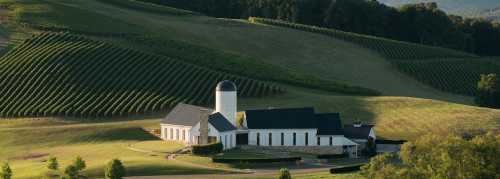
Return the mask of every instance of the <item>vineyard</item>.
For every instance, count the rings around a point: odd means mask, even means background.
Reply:
[[[165,110],[180,102],[195,104],[210,104],[213,100],[214,87],[218,81],[225,79],[233,80],[238,85],[240,97],[261,97],[280,93],[284,90],[271,84],[227,74],[188,64],[173,59],[124,48],[66,33],[43,33],[28,39],[16,48],[10,51],[0,59],[0,116],[5,117],[28,116],[56,116],[61,115],[83,117],[107,117],[149,113]]]
[[[477,84],[481,74],[498,73],[500,72],[500,64],[498,60],[486,58],[478,58],[476,59],[459,59],[427,60],[422,60],[408,61],[404,60],[398,61],[393,61],[392,63],[404,72],[414,77],[418,80],[429,85],[441,90],[466,95],[475,95]]]
[[[476,57],[475,55],[454,50],[444,48],[427,46],[418,44],[398,41],[372,36],[359,34],[332,29],[313,26],[293,23],[277,20],[268,19],[264,18],[250,17],[249,20],[252,23],[264,24],[289,28],[321,34],[346,41],[354,43],[378,52],[385,57],[391,59],[403,59],[407,60],[412,59],[446,58],[455,58]]]
[[[126,8],[128,8],[136,10],[148,12],[161,14],[178,15],[194,15],[198,14],[198,13],[190,11],[174,8],[166,6],[157,5],[155,4],[142,1],[134,0],[98,0],[98,1]]]

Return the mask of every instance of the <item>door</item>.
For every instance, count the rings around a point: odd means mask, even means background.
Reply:
[[[248,145],[248,133],[244,133],[240,134],[236,134],[236,144],[239,145]]]

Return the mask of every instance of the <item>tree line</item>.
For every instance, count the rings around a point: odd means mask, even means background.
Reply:
[[[389,38],[404,41],[456,49],[484,56],[495,56],[500,55],[500,24],[488,20],[475,18],[463,18],[459,16],[449,15],[439,9],[436,3],[428,3],[410,4],[397,8],[387,6],[375,0],[140,0],[199,12],[211,16],[229,18],[247,18],[252,16],[276,19],[297,23],[337,29],[352,32]]]

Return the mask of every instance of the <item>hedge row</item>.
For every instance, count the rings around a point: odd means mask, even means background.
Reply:
[[[320,159],[334,159],[347,158],[350,156],[346,153],[342,153],[344,154],[329,154],[317,155],[317,158]]]
[[[215,157],[211,159],[213,160],[211,161],[218,163],[268,163],[287,162],[293,162],[300,161],[301,159],[301,157],[294,157],[274,158],[219,158]]]
[[[219,142],[215,143],[200,145],[192,145],[192,153],[196,155],[208,155],[221,153],[223,150],[223,144]]]
[[[355,165],[343,166],[331,168],[330,171],[330,173],[335,174],[340,173],[344,173],[356,171],[359,171],[360,169],[364,164],[357,164]]]

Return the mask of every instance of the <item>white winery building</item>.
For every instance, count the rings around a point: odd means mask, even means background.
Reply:
[[[161,122],[161,137],[165,140],[172,140],[184,143],[188,145],[202,144],[216,142],[221,142],[226,150],[241,145],[306,149],[322,150],[332,154],[346,153],[353,157],[357,157],[359,152],[369,139],[375,140],[376,136],[372,125],[356,125],[342,126],[339,113],[316,113],[312,107],[298,108],[273,108],[242,111],[241,119],[237,121],[237,91],[235,83],[225,80],[216,85],[216,99],[215,110],[203,107],[179,103]]]

